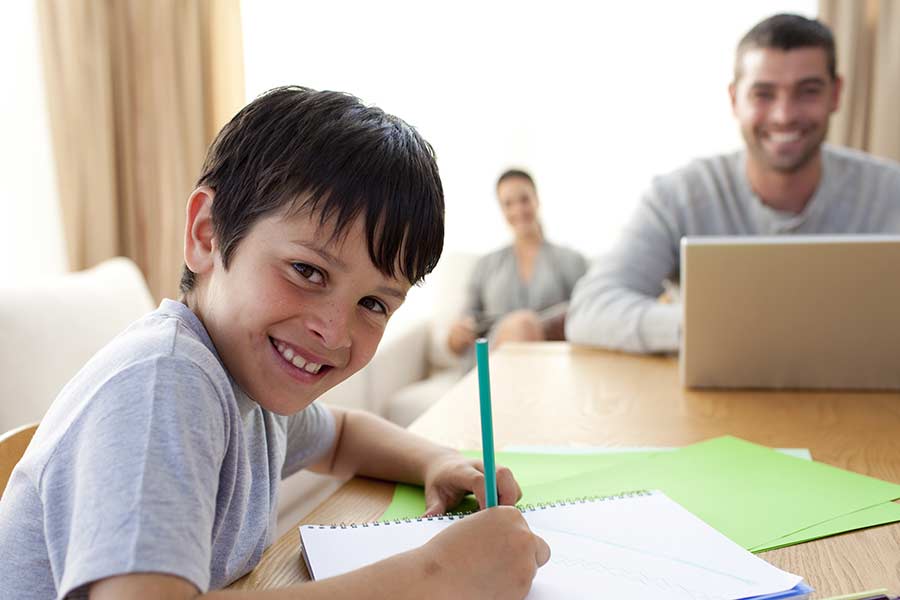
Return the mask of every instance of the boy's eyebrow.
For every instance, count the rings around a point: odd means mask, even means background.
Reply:
[[[345,271],[349,270],[347,264],[331,253],[322,246],[318,245],[316,242],[308,240],[292,240],[291,243],[312,251],[317,254],[328,262],[336,266],[340,269]]]
[[[375,290],[383,294],[392,296],[398,299],[402,303],[406,299],[406,294],[394,288],[389,287],[385,286],[380,286]]]
[[[348,265],[323,247],[314,242],[306,240],[292,240],[292,243],[301,246],[312,251],[320,256],[327,261],[336,266],[341,270],[348,271],[349,269]],[[401,302],[405,301],[406,294],[398,289],[387,286],[379,286],[376,291],[383,294],[395,297]]]

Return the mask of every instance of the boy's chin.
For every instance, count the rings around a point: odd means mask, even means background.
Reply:
[[[260,406],[270,412],[283,416],[290,416],[300,412],[306,408],[316,400],[312,398],[302,402],[295,397],[287,401],[282,402],[276,399],[266,399],[262,401],[256,401]]]

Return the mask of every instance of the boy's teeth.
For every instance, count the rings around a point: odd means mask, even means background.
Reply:
[[[319,372],[323,365],[316,363],[307,361],[299,355],[294,353],[294,351],[289,347],[282,343],[278,343],[276,347],[281,354],[287,361],[292,363],[296,367],[304,370],[312,374],[316,374]]]
[[[304,368],[307,372],[314,374],[318,373],[322,365],[316,363],[308,362]]]

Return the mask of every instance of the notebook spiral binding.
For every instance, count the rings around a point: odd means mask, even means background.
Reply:
[[[316,529],[349,529],[382,527],[424,521],[452,521],[459,520],[473,513],[472,511],[458,513],[435,515],[426,517],[404,518],[385,521],[378,521],[362,523],[342,523],[326,525],[305,525],[305,527]],[[586,496],[534,504],[523,504],[515,506],[519,511],[524,513],[573,504],[582,504],[590,502],[601,502],[635,497],[648,496],[653,493],[649,490],[636,490],[610,495]]]

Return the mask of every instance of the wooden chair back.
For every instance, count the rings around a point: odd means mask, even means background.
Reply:
[[[38,424],[31,424],[14,429],[0,435],[0,497],[4,489],[15,466],[23,455],[37,429]]]

